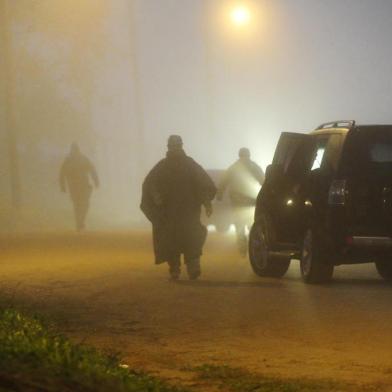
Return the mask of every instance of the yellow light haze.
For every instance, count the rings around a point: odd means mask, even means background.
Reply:
[[[232,9],[231,14],[231,19],[234,24],[239,27],[245,26],[245,25],[249,24],[249,23],[251,19],[251,15],[250,11],[248,7],[241,5],[239,5]]]

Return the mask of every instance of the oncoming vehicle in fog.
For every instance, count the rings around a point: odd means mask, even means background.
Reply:
[[[230,202],[228,196],[225,196],[222,202],[213,201],[213,213],[210,217],[206,217],[203,213],[203,223],[209,226],[213,226],[219,232],[223,233],[228,231],[230,227],[233,223],[233,218],[230,207]],[[218,169],[208,169],[207,172],[213,181],[217,188],[226,170]]]
[[[238,216],[235,215],[233,209],[232,201],[228,192],[223,192],[213,203],[213,213],[210,217],[206,217],[203,213],[203,223],[209,226],[213,226],[217,232],[224,233],[230,230],[235,230],[236,223],[238,222]],[[261,187],[257,180],[252,177],[247,173],[242,173],[243,180],[240,185],[247,196],[247,205],[241,208],[240,214],[243,221],[245,222],[249,229],[253,222],[253,218],[257,195]],[[218,169],[208,169],[207,172],[218,188],[221,184],[228,170]]]
[[[292,258],[300,258],[300,269],[303,280],[308,283],[320,283],[330,280],[336,265],[374,262],[379,273],[385,280],[392,281],[392,125],[356,125],[355,121],[335,121],[320,126],[310,134],[282,133],[275,152],[272,164],[267,168],[265,183],[258,196],[254,223],[251,230],[249,244],[249,257],[254,272],[261,276],[281,277],[285,274]]]

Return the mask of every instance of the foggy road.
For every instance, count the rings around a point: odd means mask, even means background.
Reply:
[[[391,301],[392,289],[379,278],[373,265],[344,266],[336,268],[333,283],[323,286],[310,286],[302,283],[297,262],[293,262],[288,274],[281,280],[259,278],[251,271],[248,260],[240,257],[236,250],[234,236],[210,234],[202,262],[203,273],[200,281],[188,281],[184,273],[179,282],[169,282],[166,265],[154,266],[149,231],[136,231],[131,233],[111,234],[60,234],[49,237],[41,236],[17,238],[8,237],[1,240],[0,288],[7,298],[20,306],[30,307],[55,321],[59,329],[78,342],[82,341],[102,348],[121,353],[124,362],[174,380],[187,378],[186,367],[204,364],[225,364],[274,375],[326,378],[362,383],[380,382],[392,385],[392,318]]]

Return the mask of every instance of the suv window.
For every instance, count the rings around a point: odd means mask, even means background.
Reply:
[[[355,130],[349,137],[347,141],[347,146],[344,153],[344,167],[345,171],[361,174],[364,171],[373,170],[381,172],[385,170],[389,172],[392,168],[392,127],[384,127],[370,128]]]
[[[343,134],[333,134],[331,135],[327,135],[317,136],[317,141],[311,166],[311,171],[313,171],[321,168],[324,170],[331,170],[335,171],[337,170],[343,144],[344,138]]]
[[[375,143],[370,145],[369,148],[369,157],[371,162],[376,163],[391,163],[392,161],[392,143],[388,142],[390,143]]]
[[[316,141],[317,140],[315,149],[313,153],[313,158],[311,162],[310,170],[313,171],[318,169],[322,166],[326,152],[329,137],[327,136],[323,136],[321,137],[317,137]]]

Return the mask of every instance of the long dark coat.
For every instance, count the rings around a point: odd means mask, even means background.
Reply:
[[[190,260],[201,256],[207,232],[205,227],[200,222],[201,207],[203,203],[209,202],[214,198],[216,191],[215,185],[204,169],[191,158],[186,155],[183,150],[169,151],[166,158],[160,161],[150,172],[143,182],[141,209],[153,225],[153,239],[156,264],[171,260],[180,254],[184,254],[186,260]]]

